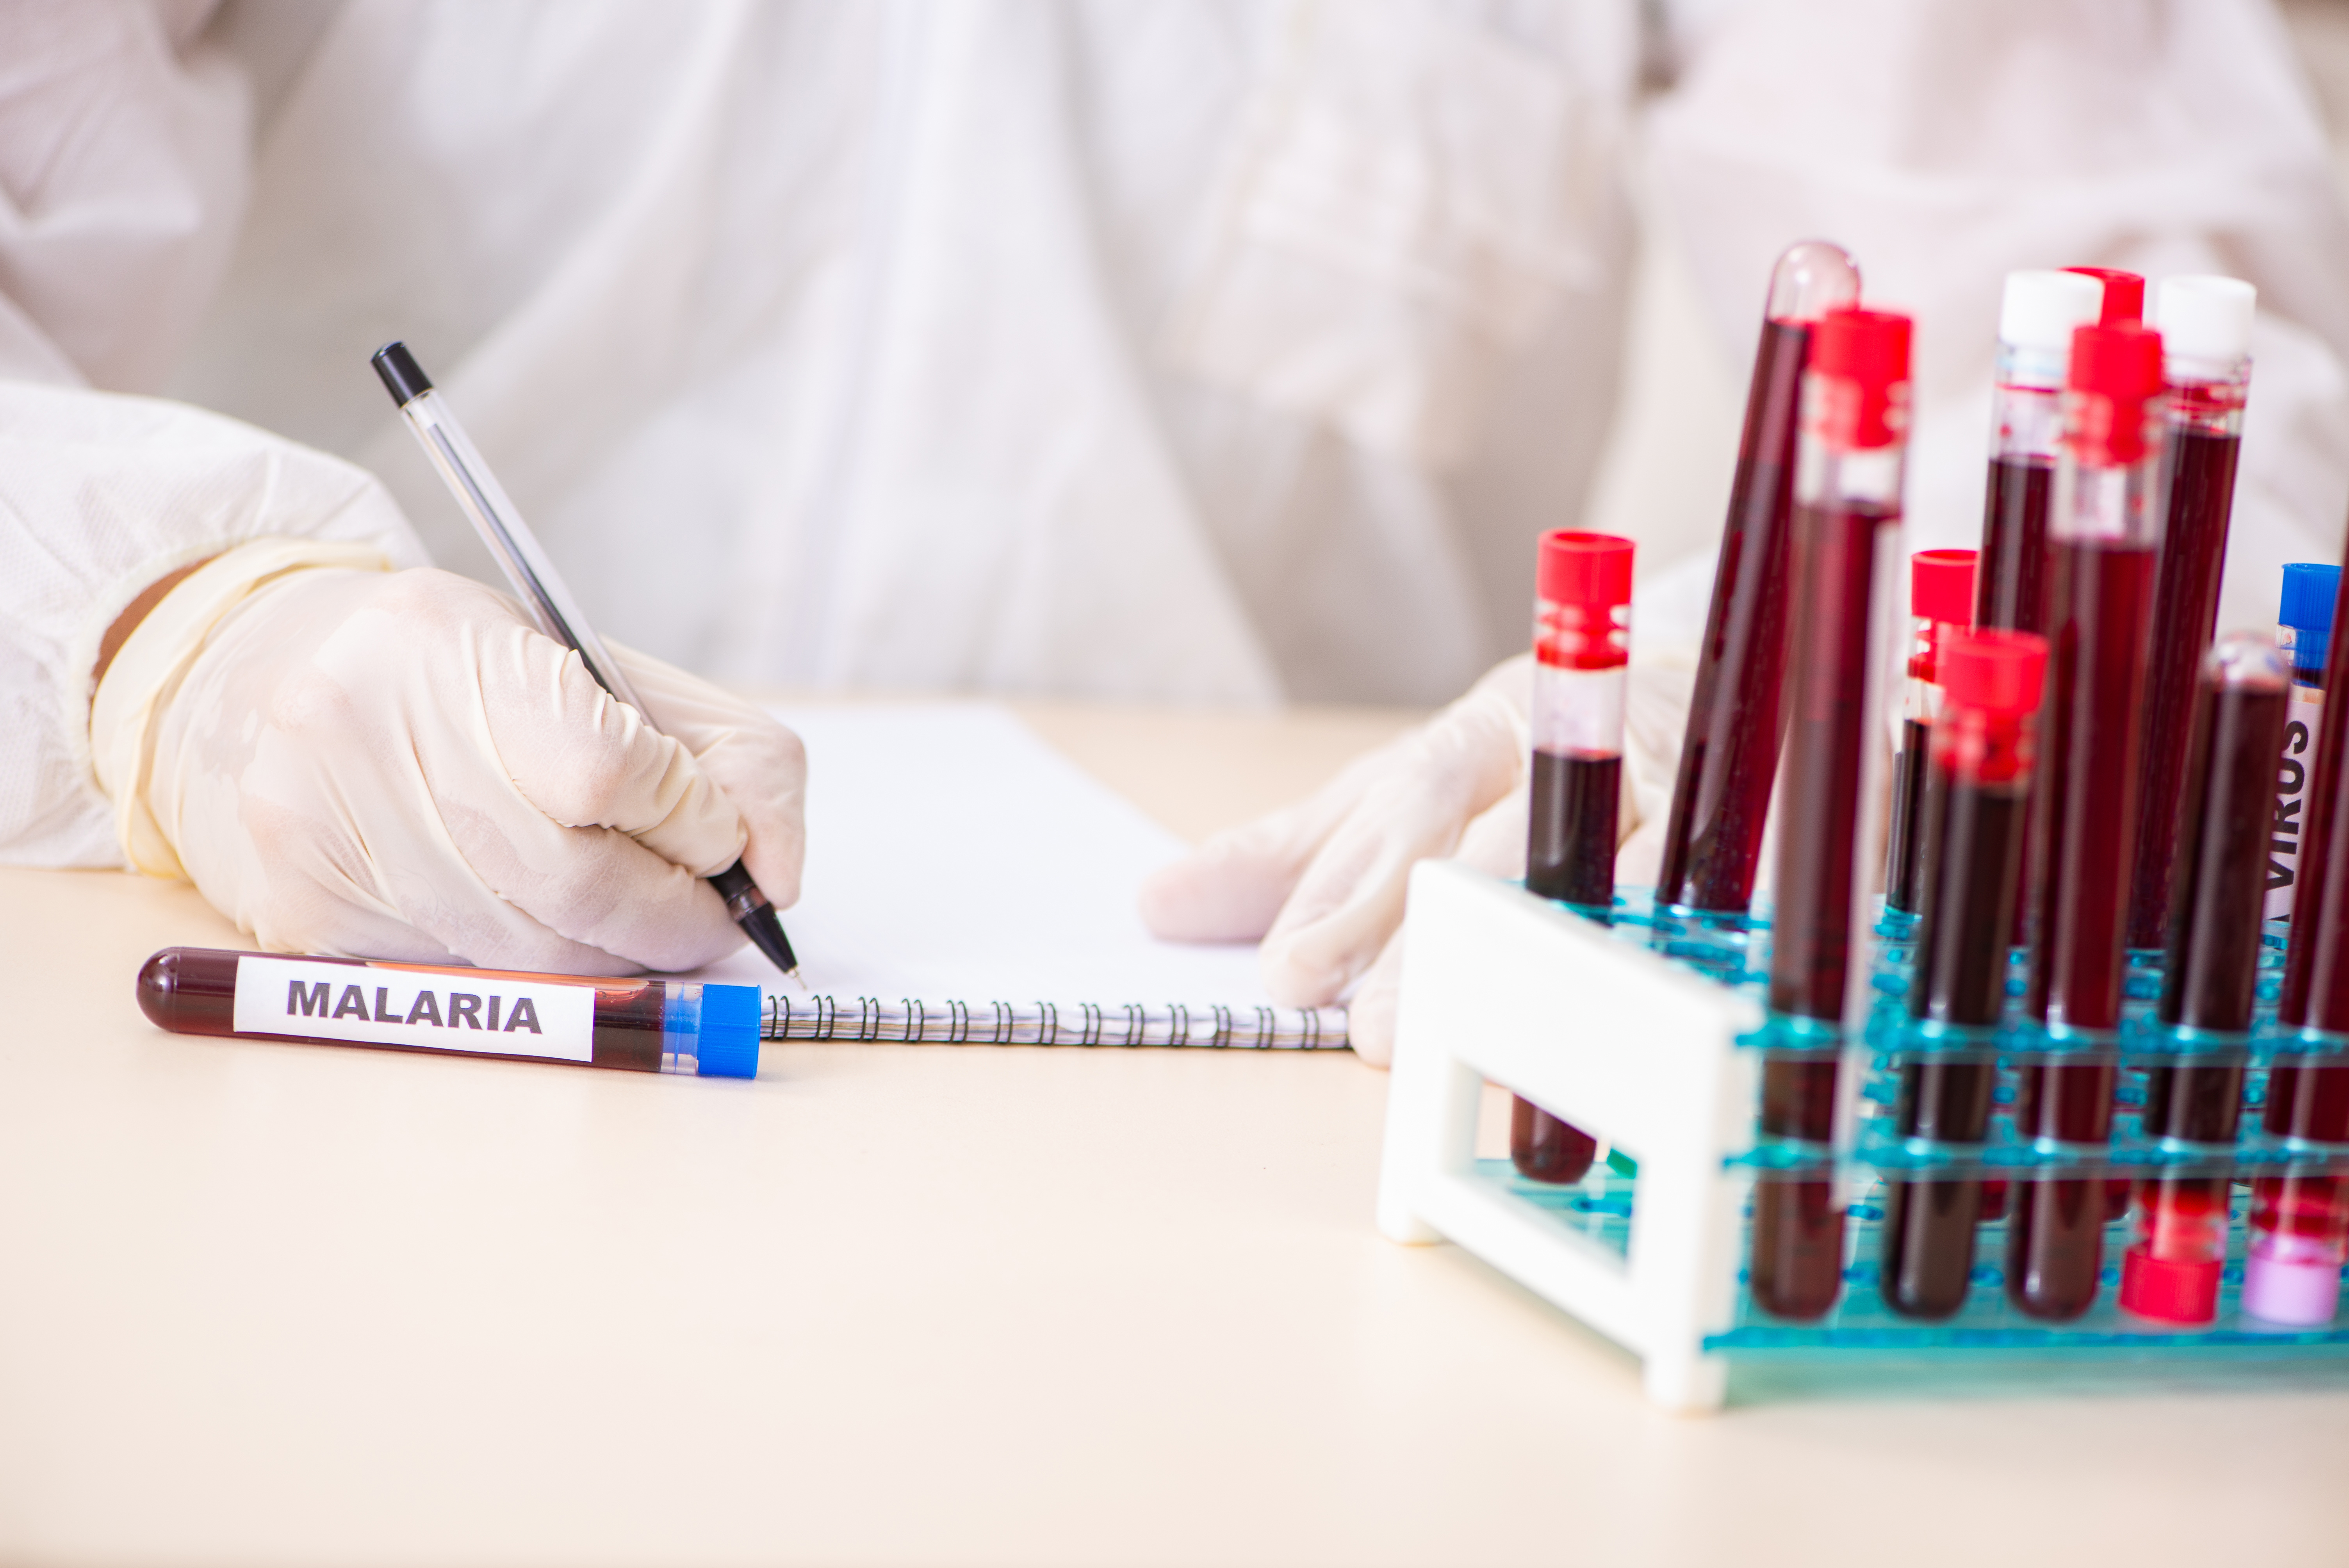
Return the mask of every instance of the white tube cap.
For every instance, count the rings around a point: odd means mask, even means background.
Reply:
[[[2075,273],[2035,270],[2010,272],[2005,278],[1999,332],[2002,342],[2013,347],[2069,356],[2074,329],[2098,322],[2103,302],[2103,285],[2097,279]]]
[[[2150,325],[2163,335],[2165,354],[2198,360],[2231,361],[2249,356],[2257,290],[2246,281],[2219,275],[2189,275],[2166,278],[2158,284]]]

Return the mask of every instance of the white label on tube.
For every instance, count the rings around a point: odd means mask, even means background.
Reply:
[[[2300,866],[2300,851],[2312,799],[2315,741],[2323,710],[2324,691],[2295,683],[2290,687],[2285,734],[2279,764],[2277,795],[2271,824],[2263,919],[2291,916]]]
[[[239,1034],[287,1036],[435,1050],[591,1062],[595,990],[592,985],[532,983],[497,975],[467,975],[247,955],[240,957],[234,995],[233,1028]]]

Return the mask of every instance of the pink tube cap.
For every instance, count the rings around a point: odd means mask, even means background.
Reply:
[[[2288,1326],[2323,1326],[2331,1324],[2338,1308],[2341,1264],[2328,1259],[2290,1261],[2255,1252],[2248,1260],[2240,1303],[2242,1312],[2267,1322]]]

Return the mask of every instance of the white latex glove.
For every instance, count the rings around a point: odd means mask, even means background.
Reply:
[[[138,789],[122,836],[140,870],[182,872],[265,948],[585,974],[691,969],[727,954],[744,941],[704,878],[741,856],[774,904],[796,900],[802,850],[803,753],[795,736],[747,703],[657,661],[614,650],[667,733],[656,732],[595,683],[577,655],[530,627],[512,601],[466,579],[429,569],[398,573],[302,568],[243,589],[154,702],[144,768],[108,760],[137,755],[137,727],[101,686],[93,742],[109,790]],[[117,663],[136,665],[140,629]],[[172,598],[151,616],[169,634]],[[172,595],[203,589],[201,573]]]
[[[1495,667],[1461,698],[1422,727],[1353,762],[1316,796],[1216,838],[1148,881],[1140,895],[1143,920],[1162,939],[1225,942],[1259,939],[1266,983],[1274,1000],[1287,1006],[1328,1006],[1348,995],[1351,1045],[1364,1060],[1382,1067],[1391,1057],[1402,957],[1401,934],[1408,872],[1421,858],[1454,856],[1495,876],[1522,877],[1526,856],[1531,658],[1524,655]],[[1619,833],[1662,823],[1688,696],[1684,661],[1632,668]]]

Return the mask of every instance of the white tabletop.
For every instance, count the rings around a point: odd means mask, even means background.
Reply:
[[[2189,1367],[2122,1386],[2094,1370],[1940,1373],[1898,1384],[1740,1376],[1726,1415],[1680,1420],[1645,1407],[1630,1359],[1454,1249],[1392,1246],[1370,1223],[1385,1079],[1345,1056],[925,1047],[771,1047],[761,1079],[739,1084],[165,1035],[145,1025],[131,998],[139,962],[165,944],[237,945],[236,934],[190,890],[111,873],[0,872],[0,1562],[278,1563],[1924,1563],[2349,1562],[2349,1363]],[[1397,721],[1389,715],[1239,717],[1031,709],[1043,733],[1183,832],[1202,832],[1299,789]]]

